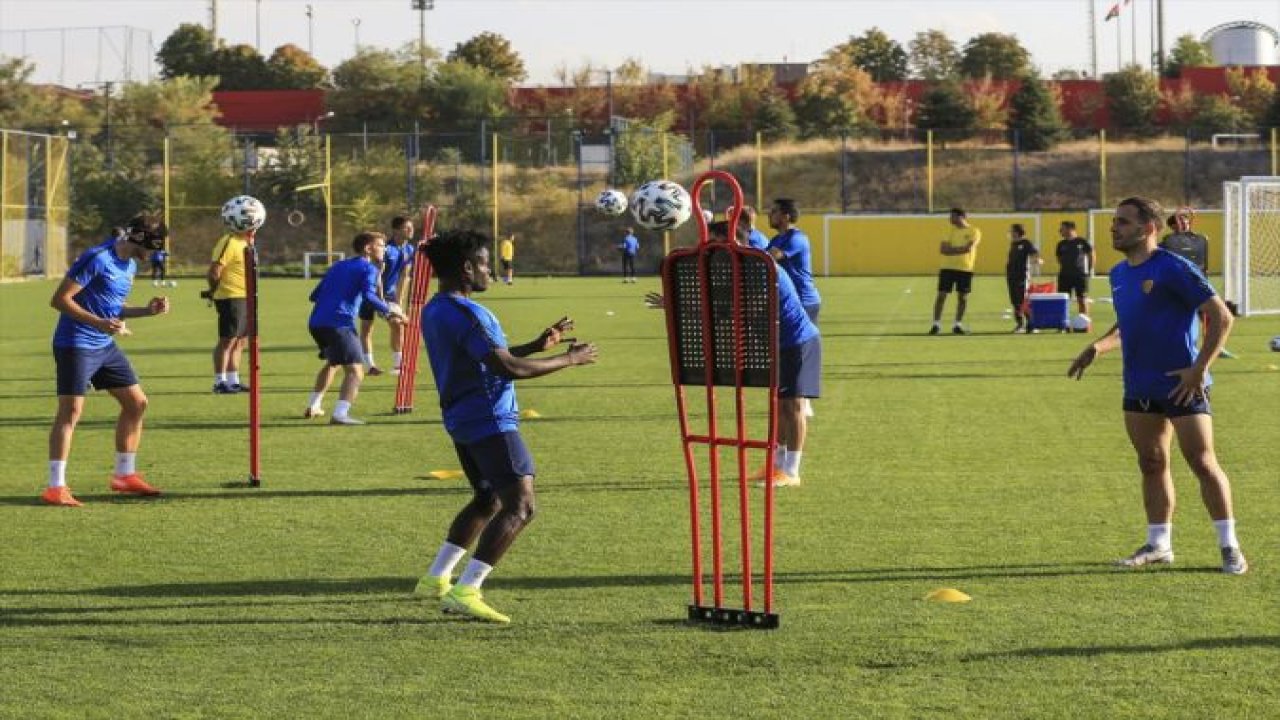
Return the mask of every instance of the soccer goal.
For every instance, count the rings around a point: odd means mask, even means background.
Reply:
[[[1237,181],[1224,182],[1224,297],[1237,303],[1243,315],[1280,313],[1280,176],[1246,176]]]
[[[316,251],[314,252],[305,252],[304,255],[303,267],[304,279],[310,279],[312,276],[313,267],[326,269],[335,262],[339,261],[345,258],[344,252],[330,252]]]

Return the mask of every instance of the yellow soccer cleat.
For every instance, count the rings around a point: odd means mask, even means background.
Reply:
[[[475,619],[494,623],[505,624],[510,622],[510,618],[498,612],[483,601],[481,593],[478,588],[462,585],[456,585],[443,597],[442,611],[451,614],[465,615]]]
[[[420,579],[413,592],[414,595],[419,597],[440,600],[444,598],[453,587],[448,577],[440,576],[441,577],[427,575]]]

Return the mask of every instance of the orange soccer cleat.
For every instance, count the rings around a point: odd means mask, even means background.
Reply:
[[[71,492],[69,487],[64,486],[58,487],[49,487],[45,489],[41,495],[41,500],[48,505],[67,507],[79,507],[84,505],[74,497]]]
[[[114,492],[145,496],[153,496],[160,495],[161,491],[145,482],[140,475],[135,473],[130,475],[118,476],[113,476],[112,480],[110,484],[110,489]]]

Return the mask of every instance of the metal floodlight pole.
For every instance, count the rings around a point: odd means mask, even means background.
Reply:
[[[305,14],[307,18],[308,26],[307,34],[308,42],[308,54],[314,55],[314,45],[313,40],[314,32],[314,9],[312,4],[306,4]]]

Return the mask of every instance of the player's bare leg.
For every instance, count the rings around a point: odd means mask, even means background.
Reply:
[[[958,334],[963,334],[963,320],[967,307],[967,303],[968,293],[957,293],[957,302],[955,320],[953,331]]]
[[[341,425],[363,425],[364,422],[350,417],[349,412],[357,397],[360,385],[363,379],[363,367],[359,362],[342,366],[344,374],[343,380],[339,393],[339,399],[330,418],[330,424]]]
[[[120,403],[120,414],[117,421],[115,436],[116,465],[110,487],[112,491],[146,496],[159,495],[160,491],[146,483],[136,471],[135,461],[143,430],[143,420],[148,404],[148,399],[139,385],[135,384],[121,388],[113,388],[107,391]]]
[[[303,415],[305,419],[317,417],[323,414],[322,401],[333,379],[338,367],[325,363],[317,374],[309,404]]]
[[[1184,458],[1199,481],[1202,500],[1213,522],[1223,557],[1223,571],[1232,574],[1243,574],[1247,571],[1248,565],[1239,547],[1235,532],[1232,495],[1229,479],[1218,462],[1214,448],[1212,418],[1209,414],[1197,414],[1171,419]]]
[[[374,353],[372,335],[374,324],[374,318],[364,319],[362,318],[360,322],[360,339],[361,347],[365,362],[369,367],[368,374],[372,376],[382,375],[382,371],[376,365],[374,361]]]
[[[1171,526],[1176,500],[1170,469],[1169,453],[1172,436],[1172,426],[1163,414],[1124,412],[1126,430],[1136,453],[1142,480],[1143,499],[1148,525],[1147,541],[1132,555],[1119,561],[1120,566],[1137,567],[1150,564],[1174,562],[1171,541]]]
[[[71,447],[74,431],[82,413],[84,400],[84,396],[60,395],[54,420],[50,430],[49,443],[50,476],[48,486],[40,498],[47,504],[68,507],[77,507],[83,504],[74,498],[65,482],[65,470]]]

